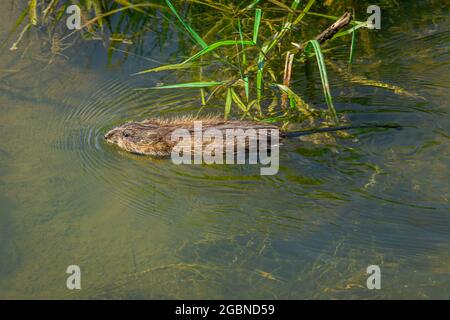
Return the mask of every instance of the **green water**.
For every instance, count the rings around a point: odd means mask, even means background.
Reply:
[[[41,40],[47,35],[32,33],[24,39],[19,51],[11,52],[5,46],[0,54],[0,298],[61,298],[65,299],[106,298],[182,298],[186,299],[243,298],[449,298],[450,282],[449,142],[450,58],[450,27],[448,11],[441,2],[423,1],[412,7],[400,4],[383,11],[383,28],[375,32],[362,31],[353,69],[355,73],[402,87],[420,97],[401,96],[386,90],[345,83],[330,69],[331,86],[338,111],[347,113],[351,123],[377,122],[399,123],[406,126],[403,130],[380,130],[356,131],[351,139],[339,139],[331,146],[293,139],[285,141],[280,151],[280,172],[275,176],[260,176],[257,166],[177,166],[166,160],[155,160],[128,154],[104,143],[102,135],[114,125],[128,120],[197,112],[200,101],[198,91],[153,92],[132,90],[136,87],[177,80],[164,73],[133,78],[129,75],[149,66],[149,58],[164,62],[189,53],[178,50],[176,38],[169,37],[165,45],[160,45],[154,33],[148,34],[148,47],[156,49],[130,56],[122,63],[107,63],[107,55],[98,42],[82,42],[64,52],[71,60],[56,55],[50,65],[49,45]],[[297,75],[295,85],[312,103],[324,106],[317,69],[312,79]],[[19,13],[12,2],[2,1],[0,8],[1,41]],[[366,267],[379,264],[382,275],[382,290],[367,290]],[[80,265],[82,289],[71,291],[66,288],[66,268],[70,265]],[[349,47],[337,48],[332,58],[345,64]]]

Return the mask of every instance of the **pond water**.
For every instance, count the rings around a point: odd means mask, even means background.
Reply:
[[[155,160],[126,153],[106,144],[102,137],[110,127],[132,119],[195,113],[200,103],[198,91],[136,91],[135,88],[177,81],[169,74],[151,74],[137,78],[130,75],[155,64],[151,61],[172,62],[179,56],[189,56],[188,50],[178,48],[176,37],[169,37],[162,46],[154,32],[145,36],[148,50],[141,54],[131,54],[119,64],[120,54],[111,63],[102,45],[94,41],[80,42],[63,53],[71,59],[51,55],[46,33],[32,33],[24,39],[18,51],[10,52],[7,45],[1,49],[0,83],[0,298],[57,298],[70,299],[103,298],[261,299],[348,298],[449,298],[450,282],[449,142],[450,74],[450,22],[447,8],[439,1],[424,1],[412,7],[400,4],[383,11],[382,30],[362,31],[353,69],[356,74],[402,87],[417,96],[398,95],[388,90],[345,83],[330,69],[331,86],[338,111],[345,112],[352,123],[398,123],[406,126],[401,130],[362,130],[353,132],[353,139],[340,139],[332,146],[293,139],[284,142],[280,150],[280,170],[276,176],[260,176],[258,166],[188,165],[176,166],[168,160]],[[298,73],[295,86],[313,103],[324,106],[317,70],[313,79],[306,79]],[[0,26],[3,41],[19,13],[12,1],[1,1]],[[68,265],[79,265],[82,273],[82,290],[69,291],[66,287]],[[367,290],[368,265],[381,266],[382,290]],[[329,53],[336,61],[346,62],[348,46]]]

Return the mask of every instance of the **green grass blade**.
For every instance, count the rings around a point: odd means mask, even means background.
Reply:
[[[134,4],[127,0],[112,0],[115,1],[117,3],[121,4],[123,6],[128,6],[132,7],[133,5]],[[143,11],[143,10],[139,8],[135,8],[135,10],[141,12],[141,13],[145,13],[145,11]]]
[[[311,40],[307,42],[307,47],[312,46],[315,52],[316,58],[320,73],[321,80],[323,88],[325,99],[329,109],[334,119],[335,123],[339,123],[336,111],[334,106],[332,97],[329,84],[326,68],[323,56],[321,51],[319,42],[316,40]]]
[[[291,9],[293,10],[297,10],[298,6],[300,2],[300,0],[295,0],[292,2]]]
[[[249,100],[249,77],[244,77],[244,86],[246,97],[247,103]]]
[[[247,64],[247,59],[246,54],[244,49],[245,45],[243,44],[244,40],[244,36],[243,35],[241,23],[240,19],[238,19],[238,29],[240,37],[242,49],[242,65],[243,65],[245,69],[245,67]]]
[[[206,101],[205,92],[204,88],[201,88],[200,91],[202,106],[205,106],[206,105]]]
[[[297,109],[307,116],[311,116],[311,109],[307,103],[298,95],[294,92],[288,87],[284,85],[280,84],[271,84],[271,86],[275,86],[276,87],[282,92],[288,95],[291,104],[291,108],[295,107],[299,108]],[[293,102],[295,102],[294,106]]]
[[[347,30],[341,31],[337,33],[336,34],[331,40],[334,40],[340,37],[352,34],[352,33],[358,29],[363,27],[367,27],[367,23],[365,22],[359,22],[361,23],[356,23],[355,26]]]
[[[256,45],[258,38],[259,30],[262,14],[262,10],[258,8],[255,13],[255,18],[253,32],[253,41]]]
[[[227,120],[231,110],[232,98],[232,89],[230,88],[227,89],[227,94],[226,98],[224,114],[224,119]]]
[[[245,115],[248,111],[247,108],[240,98],[238,94],[235,92],[233,88],[230,88],[233,100],[244,113]]]
[[[37,0],[30,0],[29,5],[29,14],[30,24],[36,26],[38,22],[37,17]]]
[[[292,22],[293,14],[289,13],[287,20],[283,25],[283,26],[280,31],[277,32],[273,38],[273,39],[268,42],[266,42],[262,48],[262,54],[265,55],[278,43],[281,41],[281,40],[285,35],[291,28],[292,24],[296,24],[300,22],[313,4],[314,4],[315,0],[310,0],[300,15],[296,18],[294,22]],[[296,10],[299,4],[299,0],[295,0],[292,4],[291,6],[292,10]]]
[[[284,36],[290,29],[293,24],[298,24],[303,18],[310,9],[315,2],[315,0],[309,0],[309,1],[300,15],[299,15],[292,24],[291,20],[293,16],[291,12],[288,16],[288,21],[284,23],[282,28],[273,38],[273,40],[268,41],[262,46],[261,51],[258,58],[258,67],[257,82],[258,104],[260,101],[262,91],[263,75],[262,76],[263,71],[265,58],[268,53]],[[294,0],[291,6],[291,10],[296,10],[299,4],[299,0]]]
[[[350,69],[353,63],[354,55],[356,40],[356,30],[353,30],[352,35],[350,50],[348,66],[349,66]],[[355,11],[353,8],[353,18],[355,18]]]
[[[300,14],[294,21],[293,24],[296,25],[301,21],[308,12],[312,6],[315,2],[315,0],[309,0],[309,1],[302,12]]]
[[[353,64],[355,48],[356,40],[356,30],[353,30],[352,35],[350,51],[348,64],[350,68],[352,64]]]
[[[218,82],[212,81],[210,82],[197,82],[183,83],[171,85],[165,85],[156,87],[148,88],[149,89],[159,90],[160,89],[168,89],[187,88],[203,88],[216,86],[221,84],[224,82]]]
[[[219,1],[214,1],[208,0],[204,1],[200,0],[188,0],[185,2],[188,2],[200,4],[204,6],[212,8],[216,10],[221,11],[224,13],[232,15],[234,13],[233,9],[235,9],[224,3],[220,3]]]
[[[279,1],[275,0],[267,0],[274,4],[284,9],[292,14],[293,13],[294,13],[298,6],[300,2],[299,0],[295,0],[290,7],[283,3]],[[335,16],[314,12],[309,11],[304,13],[307,15],[316,16],[321,17],[332,20],[337,20],[340,18]]]
[[[15,31],[22,23],[27,15],[28,15],[29,11],[29,7],[28,7],[24,9],[18,18],[15,22],[14,27],[12,31]]]
[[[133,5],[130,1],[126,0],[112,0],[115,2],[124,6],[129,6]]]
[[[93,5],[95,14],[95,17],[99,17],[98,22],[98,24],[103,31],[103,26],[104,20],[102,16],[103,16],[102,7],[101,9],[101,4],[98,0],[94,0],[96,1],[93,1]]]
[[[204,87],[200,88],[200,92],[201,98],[202,106],[205,106],[206,104],[206,95]],[[202,81],[203,81],[203,68],[204,67],[200,66],[199,71],[199,80]],[[202,64],[202,60],[201,58],[201,62]]]
[[[150,69],[133,74],[134,75],[139,75],[147,73],[164,71],[173,70],[188,69],[186,68],[196,67],[199,65],[195,63],[180,63],[178,64],[174,64],[164,65]]]
[[[166,0],[166,2],[169,7],[174,14],[180,22],[188,32],[199,45],[203,48],[207,48],[208,46],[200,36],[183,20],[173,5],[170,0]]]
[[[256,0],[254,1],[249,5],[244,9],[251,9],[260,2],[260,0]]]
[[[291,7],[298,5],[299,1],[300,0],[294,0],[290,8],[288,5],[287,5],[279,1],[275,0],[267,0],[270,2],[279,7],[288,11],[289,12],[294,12],[292,11],[296,9]]]
[[[147,73],[160,71],[167,70],[181,69],[185,67],[185,65],[218,48],[222,46],[229,46],[238,44],[242,43],[244,45],[253,45],[255,44],[251,41],[230,40],[224,40],[212,44],[197,53],[184,61],[178,64],[167,65],[145,70],[137,73],[134,75],[138,75]]]
[[[183,62],[183,63],[187,63],[197,59],[205,54],[210,52],[222,46],[229,46],[238,44],[247,45],[253,45],[255,44],[251,41],[247,41],[227,40],[224,40],[217,42],[210,45],[200,51]]]
[[[263,71],[263,67],[261,63],[261,67],[258,67],[256,83],[257,97],[257,103],[260,105],[262,94],[263,75],[262,73]]]
[[[52,10],[56,4],[57,4],[58,0],[52,0],[47,6],[46,8],[42,10],[42,16],[44,20],[46,19],[50,11],[52,11]],[[90,10],[91,3],[90,2],[91,0],[88,1],[87,0],[85,6],[86,4],[87,11],[91,11]]]
[[[3,48],[10,38],[11,36],[17,29],[22,23],[28,15],[29,11],[29,7],[26,7],[22,12],[18,18],[15,22],[14,27],[10,30],[8,34],[5,38],[1,43],[0,45],[0,49]]]

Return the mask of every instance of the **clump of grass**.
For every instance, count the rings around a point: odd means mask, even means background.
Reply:
[[[100,39],[106,39],[112,42],[116,42],[120,39],[122,44],[130,43],[128,40],[132,38],[138,41],[140,36],[149,31],[149,26],[155,20],[158,10],[167,11],[167,7],[164,1],[159,0],[153,1],[144,0],[140,1],[116,0],[79,0],[75,2],[70,0],[28,0],[16,22],[4,41],[0,44],[0,48],[6,45],[20,26],[24,25],[16,40],[9,48],[13,51],[18,50],[25,34],[34,28],[38,30],[47,29],[53,31],[58,27],[66,33],[69,33],[61,40],[65,40],[76,35],[81,35],[85,40]],[[67,17],[66,10],[69,6],[74,4],[78,5],[81,9],[82,26],[81,30],[67,31],[66,22]],[[170,22],[166,21],[166,28]]]
[[[169,64],[141,71],[138,75],[154,72],[177,70],[191,67],[189,64],[210,53],[216,54],[219,49],[233,67],[233,74],[227,74],[227,78],[220,81],[207,81],[174,84],[159,87],[156,89],[171,89],[191,87],[202,87],[201,96],[205,94],[203,89],[212,88],[211,96],[222,94],[225,102],[224,109],[224,118],[230,116],[232,104],[236,105],[239,113],[247,117],[268,121],[276,121],[293,117],[310,118],[315,114],[323,115],[324,111],[318,112],[311,107],[298,95],[289,88],[294,55],[288,53],[283,83],[278,83],[275,75],[277,66],[271,66],[271,55],[274,48],[278,47],[279,51],[293,46],[284,40],[294,27],[300,24],[316,1],[309,0],[303,9],[297,13],[300,1],[294,0],[289,7],[278,1],[271,1],[289,12],[284,20],[283,18],[280,26],[275,26],[274,21],[270,19],[263,21],[263,8],[255,8],[256,2],[249,6],[240,10],[230,18],[231,24],[236,25],[238,37],[222,40],[207,44],[181,16],[170,0],[165,1],[180,23],[201,48],[201,49],[180,63]],[[302,54],[308,56],[315,55],[321,79],[325,100],[328,106],[327,115],[335,124],[339,122],[336,110],[334,106],[323,54],[319,43],[315,38],[305,42]],[[289,98],[290,108],[280,108],[275,111],[282,112],[276,117],[271,117],[261,107],[264,92],[269,91],[268,96],[277,94],[276,90],[280,90],[284,98]],[[242,25],[242,20],[250,21],[246,25],[253,25],[251,40],[247,40]],[[274,34],[260,33],[262,21],[273,29],[279,28]],[[249,18],[250,13],[254,14],[253,19]],[[238,93],[243,86],[243,94]],[[262,37],[266,38],[262,41],[257,40]],[[313,48],[313,55],[308,49]],[[361,25],[361,21],[354,24]],[[269,77],[273,81],[266,81]],[[338,18],[332,17],[331,19],[338,20]],[[251,83],[254,88],[249,88]],[[270,113],[274,113],[273,107]]]
[[[192,76],[190,81],[164,85],[148,89],[161,90],[191,89],[199,90],[201,105],[199,112],[203,111],[213,99],[222,102],[224,119],[233,116],[271,122],[307,121],[313,125],[315,119],[320,118],[331,124],[338,124],[339,117],[333,101],[327,69],[329,62],[324,55],[323,47],[343,37],[348,37],[350,41],[350,50],[348,62],[348,73],[353,62],[357,38],[356,31],[366,26],[364,22],[351,20],[351,14],[347,13],[340,17],[312,11],[317,1],[313,0],[304,1],[296,0],[282,2],[278,0],[262,1],[257,0],[238,2],[223,0],[187,0],[174,2],[170,0],[79,0],[78,4],[82,9],[82,30],[71,31],[61,39],[61,43],[73,36],[80,35],[87,40],[108,38],[108,51],[111,55],[118,43],[126,46],[123,51],[128,52],[132,45],[142,48],[142,35],[149,30],[166,30],[157,33],[162,43],[168,41],[168,31],[177,28],[178,43],[186,49],[190,40],[192,44],[191,55],[175,63],[156,66],[135,73],[142,76],[154,72],[183,72],[188,69]],[[27,22],[10,49],[17,50],[24,36],[31,28],[45,26],[55,28],[57,24],[65,24],[65,10],[73,2],[66,0],[30,0],[18,18],[10,36],[26,21]],[[315,61],[320,78],[326,108],[314,108],[298,93],[290,85],[295,75],[295,67],[309,60]],[[312,23],[304,24],[305,17],[324,19],[340,27],[334,29],[330,27],[316,37],[311,36]],[[351,81],[390,89],[397,93],[404,93],[401,88],[349,75]]]

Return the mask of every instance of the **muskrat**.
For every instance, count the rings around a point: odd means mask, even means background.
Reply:
[[[201,121],[202,136],[207,129],[214,129],[220,131],[225,140],[226,133],[228,129],[253,129],[260,132],[259,130],[266,130],[269,136],[276,131],[280,138],[295,137],[317,133],[362,128],[371,128],[375,127],[392,128],[398,128],[398,126],[392,125],[365,125],[332,127],[290,132],[280,130],[280,126],[274,124],[254,121],[230,120],[226,120],[219,118],[205,118],[197,120],[192,118],[179,118],[170,120],[158,119],[149,119],[138,122],[129,122],[112,129],[104,136],[107,142],[118,145],[122,149],[135,154],[148,155],[155,157],[163,157],[170,156],[173,148],[178,142],[172,140],[172,133],[178,129],[186,129],[193,138],[194,136],[194,122]],[[234,143],[245,143],[245,149],[248,149],[248,138],[240,141],[233,140]],[[203,148],[210,143],[216,141],[214,140],[202,140],[202,144]],[[267,147],[270,147],[270,141],[268,141]],[[259,132],[257,138],[260,139]]]
[[[124,124],[109,131],[104,137],[110,143],[118,145],[120,148],[132,153],[154,156],[155,157],[165,157],[170,155],[173,148],[179,141],[172,141],[172,135],[176,129],[186,129],[194,139],[194,122],[197,121],[201,122],[202,137],[207,130],[212,129],[218,130],[222,133],[224,142],[227,130],[232,129],[236,130],[243,129],[241,130],[253,129],[257,131],[261,129],[269,130],[279,130],[278,126],[268,123],[252,121],[226,120],[219,118],[204,118],[197,120],[190,118],[180,118],[171,120],[157,119],[149,119],[138,122],[129,122]],[[203,148],[212,141],[202,140]],[[244,149],[248,149],[248,140],[241,141],[246,144]]]

